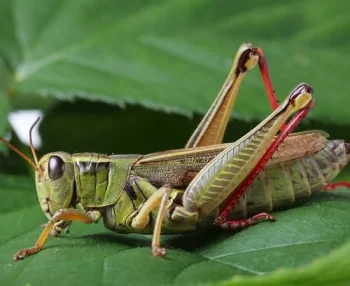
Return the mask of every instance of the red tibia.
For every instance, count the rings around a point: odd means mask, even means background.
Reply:
[[[324,191],[331,191],[336,189],[337,188],[345,187],[346,188],[350,188],[350,182],[336,182],[334,183],[329,183],[324,187]]]
[[[248,175],[237,188],[232,196],[224,206],[215,221],[215,225],[219,225],[228,220],[229,215],[231,210],[235,205],[247,189],[253,182],[268,161],[272,156],[279,146],[284,140],[294,129],[298,124],[307,114],[312,107],[313,106],[313,102],[304,109],[298,112],[292,119],[278,136],[269,147],[260,160],[257,164]]]
[[[260,213],[250,218],[236,220],[226,221],[222,223],[219,225],[221,228],[228,229],[239,229],[246,228],[250,226],[266,220],[275,221],[275,217],[267,213]]]
[[[259,61],[258,61],[261,74],[263,81],[272,109],[275,110],[277,109],[279,105],[278,100],[275,94],[275,90],[274,90],[270,76],[266,58],[262,49],[258,47],[255,50],[257,55],[259,56]],[[281,131],[282,131],[286,128],[286,124],[281,125]]]
[[[278,105],[279,107],[278,101],[276,97],[274,89],[272,85],[272,82],[270,77],[268,68],[266,58],[261,48],[257,47],[256,52],[259,57],[259,66],[264,84],[269,98],[270,104],[273,110],[277,109]]]

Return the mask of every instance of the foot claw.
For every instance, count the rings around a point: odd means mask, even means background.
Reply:
[[[28,253],[27,249],[23,249],[25,250],[21,250],[16,253],[13,258],[13,261],[18,261],[24,259],[27,255],[28,257]]]
[[[153,247],[152,252],[154,256],[161,256],[161,257],[166,255],[166,249],[164,248],[157,247]]]
[[[267,220],[272,221],[276,221],[276,219],[273,215],[269,215],[269,217],[267,217]]]
[[[22,249],[21,251],[17,252],[15,255],[14,254],[13,261],[17,261],[22,260],[25,256],[26,258],[25,252],[24,254]]]
[[[36,253],[40,251],[40,248],[36,247],[34,247],[32,248],[24,249],[19,251],[14,255],[13,260],[14,261],[18,261],[24,259],[24,258]]]

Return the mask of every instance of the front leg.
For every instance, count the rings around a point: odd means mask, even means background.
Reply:
[[[46,241],[48,236],[53,228],[57,222],[62,221],[78,221],[82,222],[86,224],[97,223],[101,216],[101,213],[96,210],[90,211],[83,213],[74,209],[61,209],[56,212],[46,225],[44,229],[33,247],[26,249],[21,250],[17,252],[13,258],[14,261],[17,261],[34,254],[40,251],[44,245]]]

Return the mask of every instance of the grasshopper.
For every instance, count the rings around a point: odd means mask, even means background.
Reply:
[[[160,233],[181,233],[212,225],[224,228],[234,229],[249,226],[263,220],[275,220],[268,212],[279,207],[288,205],[296,199],[310,195],[312,191],[321,189],[337,175],[347,162],[346,146],[341,140],[327,141],[325,134],[321,132],[313,132],[294,134],[285,139],[313,106],[312,88],[306,84],[299,84],[279,107],[275,100],[275,110],[255,128],[234,143],[220,144],[222,140],[238,90],[244,76],[259,62],[264,79],[269,79],[262,51],[245,43],[238,50],[231,71],[215,101],[189,140],[185,149],[173,150],[145,155],[107,155],[92,153],[82,153],[70,154],[63,152],[55,152],[44,155],[39,161],[31,141],[31,133],[33,126],[30,131],[30,144],[34,162],[0,136],[2,141],[31,164],[35,171],[36,188],[41,209],[49,220],[34,246],[17,252],[14,257],[15,261],[39,252],[45,244],[49,234],[57,235],[66,230],[73,221],[79,221],[87,224],[96,223],[102,218],[106,228],[119,233],[153,233],[152,251],[155,256],[165,256],[166,250],[160,247]],[[288,148],[297,142],[310,143],[311,148],[294,149],[288,153]],[[325,166],[321,171],[314,166],[316,159]],[[319,177],[317,172],[322,172],[322,181]],[[293,118],[286,124],[287,120],[294,114]],[[269,95],[274,96],[272,88]],[[286,144],[279,145],[286,139]],[[280,186],[287,186],[287,191]]]

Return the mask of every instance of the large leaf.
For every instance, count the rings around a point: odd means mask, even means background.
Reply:
[[[238,276],[229,281],[218,284],[219,285],[250,286],[257,285],[261,286],[266,285],[270,286],[277,285],[293,286],[302,285],[349,285],[349,277],[348,270],[350,266],[350,262],[348,258],[350,253],[350,243],[347,243],[346,245],[335,251],[328,257],[316,260],[313,264],[299,269],[295,271],[285,270],[285,269],[277,271],[271,275],[263,276],[256,276],[250,279]]]
[[[350,41],[346,36],[350,25],[348,14],[349,1],[321,2],[316,0],[279,2],[273,1],[219,1],[199,0],[163,1],[159,0],[126,2],[102,0],[56,1],[22,0],[12,1],[2,0],[0,12],[0,56],[4,64],[0,65],[6,75],[0,79],[0,85],[8,91],[14,101],[25,101],[24,106],[34,102],[23,99],[40,95],[52,95],[65,100],[79,97],[119,104],[137,102],[149,107],[165,110],[171,110],[189,114],[195,111],[204,112],[208,107],[226,75],[237,47],[243,42],[251,42],[264,48],[268,57],[276,88],[281,100],[298,82],[305,81],[313,85],[316,91],[317,105],[311,116],[322,121],[348,122],[347,95],[350,87],[346,79],[350,57],[347,52]],[[237,112],[248,118],[261,118],[268,109],[261,81],[257,72],[248,77],[242,91],[245,95],[239,101]]]
[[[350,232],[347,222],[349,221],[350,194],[346,192],[322,193],[292,209],[276,213],[277,222],[273,223],[266,222],[236,233],[214,230],[185,235],[163,236],[163,242],[168,248],[167,258],[158,258],[151,256],[149,236],[112,234],[103,229],[102,225],[88,225],[74,224],[69,235],[56,239],[50,237],[44,249],[36,255],[19,262],[12,262],[12,256],[19,248],[32,246],[40,232],[40,224],[46,221],[38,205],[32,180],[24,177],[0,176],[1,195],[0,208],[0,223],[3,230],[0,235],[0,263],[2,271],[0,278],[2,285],[12,284],[19,285],[29,284],[34,285],[43,284],[68,285],[76,283],[87,285],[186,285],[193,283],[222,281],[236,275],[243,275],[240,279],[241,283],[251,281],[247,276],[268,273],[282,267],[292,268],[305,265],[322,256],[325,262],[330,251],[343,244],[348,239]],[[293,281],[298,277],[306,283],[303,275],[291,269],[285,276],[286,281]],[[349,273],[339,273],[339,282],[350,281]],[[342,269],[350,260],[343,258],[337,262],[336,267]],[[324,275],[324,280],[330,282],[337,281],[333,275]],[[320,276],[324,273],[313,270]],[[265,277],[268,282],[270,276]]]
[[[44,141],[43,152],[62,150],[71,152],[89,151],[115,153],[141,153],[182,147],[198,120],[143,109],[138,106],[124,110],[94,103],[59,104],[54,108],[57,98],[65,101],[80,98],[114,104],[136,103],[162,111],[175,111],[182,113],[204,112],[211,103],[230,67],[233,55],[240,43],[249,41],[264,48],[268,57],[273,79],[280,99],[284,98],[293,86],[302,80],[311,83],[315,89],[316,105],[311,115],[315,120],[348,124],[347,80],[349,39],[346,35],[349,27],[348,2],[340,0],[333,3],[293,0],[282,3],[274,1],[208,1],[191,0],[169,1],[132,1],[127,2],[102,0],[50,1],[0,0],[0,132],[4,132],[9,100],[12,108],[46,108],[46,115],[41,130]],[[168,248],[168,258],[160,259],[150,256],[150,236],[120,235],[107,232],[101,224],[90,226],[74,224],[70,234],[58,239],[50,238],[44,250],[37,255],[17,263],[11,262],[11,257],[18,249],[33,245],[40,232],[39,225],[46,221],[38,205],[32,180],[24,177],[1,175],[0,180],[0,246],[0,284],[33,285],[43,284],[130,285],[167,285],[222,281],[235,276],[234,280],[223,283],[238,285],[263,283],[277,286],[280,280],[291,285],[297,281],[309,285],[324,280],[324,284],[341,285],[349,282],[349,247],[342,248],[328,258],[329,253],[347,241],[350,197],[346,191],[319,195],[293,209],[276,213],[278,221],[274,223],[264,223],[237,233],[216,230],[180,236],[163,237],[163,242]],[[269,109],[258,72],[247,76],[236,111],[242,118],[257,119],[266,115]],[[231,125],[227,133],[230,141],[248,130],[255,124],[247,123],[243,126]],[[347,126],[326,125],[324,129],[342,138],[346,137]],[[281,267],[287,267],[287,271],[267,274]],[[18,164],[10,157],[0,163]]]

